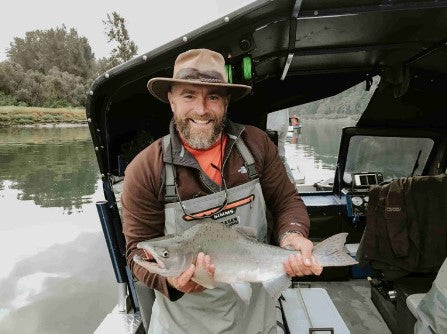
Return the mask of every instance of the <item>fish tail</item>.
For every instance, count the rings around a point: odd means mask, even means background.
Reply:
[[[321,242],[314,247],[313,254],[316,259],[318,263],[324,267],[335,266],[348,266],[357,264],[358,262],[353,259],[344,249],[344,244],[345,244],[348,233],[339,233]]]

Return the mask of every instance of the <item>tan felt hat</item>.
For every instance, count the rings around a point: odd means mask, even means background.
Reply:
[[[149,80],[147,86],[150,93],[155,97],[163,102],[168,103],[167,94],[172,84],[177,83],[182,83],[202,85],[222,87],[226,87],[231,95],[231,102],[241,99],[251,91],[251,87],[246,85],[228,83],[227,76],[225,69],[225,61],[222,55],[216,52],[206,49],[192,49],[178,55],[174,65],[173,78],[168,78],[156,77]]]

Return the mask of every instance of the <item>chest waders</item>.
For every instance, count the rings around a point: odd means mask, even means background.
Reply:
[[[239,334],[266,333],[271,334],[276,333],[276,316],[275,307],[276,301],[271,298],[259,282],[252,285],[252,297],[249,305],[245,304],[233,290],[230,284],[220,284],[214,289],[207,289],[200,293],[185,294],[173,303],[157,291],[148,333],[153,334],[177,334],[182,333],[201,334],[232,333]],[[221,191],[201,197],[179,202],[176,193],[174,181],[174,171],[171,164],[165,163],[166,202],[165,207],[165,233],[181,233],[197,223],[208,221],[216,223],[223,223],[229,226],[237,224],[255,228],[257,232],[258,240],[266,241],[267,235],[267,225],[265,204],[258,176],[255,169],[255,162],[252,155],[241,138],[237,138],[235,144],[243,158],[250,181],[235,187],[227,189],[227,195]],[[204,212],[221,207],[227,197],[227,206],[211,217],[197,220],[185,215],[185,212],[197,216]],[[170,140],[170,135],[163,137],[163,154],[166,154]],[[181,206],[183,202],[184,211]]]

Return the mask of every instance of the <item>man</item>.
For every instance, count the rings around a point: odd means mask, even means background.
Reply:
[[[306,209],[294,186],[289,180],[274,145],[263,131],[251,126],[243,126],[226,120],[228,104],[247,95],[251,88],[244,85],[229,84],[226,78],[223,57],[218,53],[204,49],[188,51],[179,55],[174,66],[173,78],[153,78],[148,83],[148,89],[157,99],[170,104],[173,114],[169,135],[158,140],[140,153],[127,167],[122,198],[124,218],[124,232],[127,244],[127,260],[136,278],[155,290],[156,296],[149,333],[276,333],[275,301],[269,296],[260,284],[253,284],[252,298],[249,305],[244,304],[229,285],[223,284],[214,289],[206,289],[190,279],[196,270],[206,270],[212,276],[215,269],[209,256],[201,253],[194,264],[178,277],[163,278],[158,275],[150,273],[133,261],[133,255],[144,255],[136,248],[137,242],[171,233],[180,233],[197,223],[206,220],[229,225],[238,224],[256,229],[260,240],[268,241],[266,213],[266,203],[275,218],[274,232],[280,245],[300,250],[303,255],[293,255],[283,265],[289,276],[300,276],[320,273],[322,269],[311,256],[312,244],[306,237],[309,227],[309,221]],[[227,203],[235,203],[236,207],[226,208]]]

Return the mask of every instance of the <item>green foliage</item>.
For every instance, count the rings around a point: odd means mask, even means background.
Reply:
[[[15,97],[4,93],[5,92],[0,91],[0,106],[6,106],[13,105],[17,105],[18,102],[16,98]]]
[[[27,32],[24,38],[15,37],[13,42],[10,43],[10,48],[7,52],[9,60],[22,66],[25,71],[30,70],[36,71],[47,75],[53,67],[58,67],[61,71],[70,73],[85,79],[91,78],[94,61],[94,55],[86,38],[78,36],[76,29],[72,28],[68,31],[63,24],[62,27],[53,28],[48,30],[38,30]]]
[[[86,81],[82,78],[73,74],[63,71],[56,67],[49,69],[47,75],[34,70],[26,70],[19,64],[11,62],[0,62],[0,93],[10,98],[6,101],[2,102],[5,98],[0,95],[0,105],[26,105],[50,107],[58,107],[81,106],[85,105],[87,85]]]
[[[361,83],[338,94],[327,98],[302,105],[290,108],[290,115],[294,114],[310,118],[316,118],[320,117],[331,118],[340,118],[349,116],[358,118],[366,108],[378,83],[378,79],[377,78],[369,91],[366,91],[365,87],[365,83]]]
[[[115,10],[111,15],[107,13],[107,20],[103,21],[106,30],[106,34],[108,38],[108,42],[114,42],[118,45],[111,51],[111,55],[109,59],[110,65],[116,66],[131,59],[137,54],[138,48],[134,42],[130,40],[128,32],[125,26],[125,19],[118,14]]]

